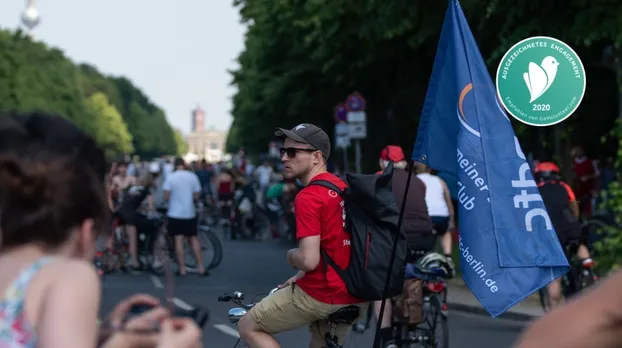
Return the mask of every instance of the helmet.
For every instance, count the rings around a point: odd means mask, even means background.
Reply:
[[[534,172],[535,176],[538,181],[545,180],[549,180],[558,179],[560,175],[560,169],[555,163],[551,162],[541,162],[535,167]]]
[[[433,273],[439,276],[444,277],[449,277],[452,273],[452,269],[447,260],[447,257],[435,252],[430,252],[432,253],[428,253],[418,260],[416,264],[417,269],[425,273]]]
[[[153,174],[157,174],[160,173],[160,165],[158,162],[154,161],[155,162],[151,162],[149,166],[149,173]]]

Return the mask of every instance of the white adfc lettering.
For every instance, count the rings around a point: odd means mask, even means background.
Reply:
[[[527,179],[527,175],[530,170],[529,164],[525,162],[520,167],[518,171],[518,180],[511,180],[512,187],[521,189],[519,194],[517,194],[513,197],[514,209],[529,209],[525,214],[525,229],[529,232],[533,232],[533,219],[538,216],[544,219],[547,230],[552,230],[552,224],[549,216],[545,209],[541,208],[530,208],[530,202],[543,202],[537,187],[535,180]],[[521,149],[517,138],[515,136],[515,148],[517,156],[525,161],[525,157]]]

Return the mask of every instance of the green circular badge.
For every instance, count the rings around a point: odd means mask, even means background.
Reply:
[[[503,57],[498,68],[496,79],[497,92],[501,103],[508,113],[521,122],[535,126],[547,126],[556,124],[564,120],[576,111],[583,98],[586,88],[585,70],[579,57],[571,47],[558,39],[542,36],[524,39],[509,49]]]

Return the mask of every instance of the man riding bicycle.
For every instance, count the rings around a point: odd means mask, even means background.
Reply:
[[[306,187],[299,192],[295,199],[296,231],[299,247],[288,252],[286,261],[299,272],[280,286],[280,290],[265,298],[254,306],[239,322],[240,335],[249,348],[268,348],[281,347],[271,335],[305,326],[309,327],[311,334],[310,348],[319,348],[324,346],[326,333],[332,331],[327,318],[341,309],[354,305],[360,306],[363,301],[350,295],[343,281],[333,267],[328,267],[321,258],[320,249],[325,252],[342,270],[350,264],[351,246],[349,233],[345,230],[345,213],[342,207],[344,200],[340,195],[324,186],[316,185],[309,185],[312,181],[321,180],[328,181],[342,190],[346,188],[346,183],[333,174],[327,172],[326,165],[331,150],[330,139],[326,133],[317,126],[305,123],[290,130],[276,129],[275,136],[285,137],[284,146],[281,150],[281,158],[285,166],[285,176],[290,179],[298,178]],[[341,342],[351,328],[351,324],[340,323],[335,326],[334,334]]]
[[[426,186],[415,174],[411,174],[411,180],[407,197],[408,201],[405,207],[403,219],[403,226],[408,240],[409,248],[414,253],[409,262],[415,262],[418,257],[435,250],[437,237],[430,218],[425,198]],[[390,162],[394,162],[394,169],[392,183],[392,187],[396,200],[397,206],[401,208],[406,189],[409,173],[406,169],[407,165],[403,151],[400,146],[389,145],[382,150],[379,161],[380,168],[384,170]],[[385,348],[397,348],[394,338],[392,323],[393,317],[393,306],[389,303],[385,305],[382,318],[380,335]],[[374,305],[376,318],[379,318],[380,310],[382,301],[376,301]],[[440,260],[448,264],[449,272],[454,272],[447,260]]]
[[[579,221],[579,206],[573,191],[565,182],[561,180],[560,170],[556,164],[552,162],[540,162],[534,170],[534,175],[544,203],[561,245],[565,247],[572,242],[580,241],[580,245],[577,252],[577,256],[582,262],[585,267],[593,267],[593,262],[589,252],[585,244],[586,236],[583,236],[581,225]],[[551,306],[554,308],[560,303],[562,294],[561,281],[560,277],[548,284],[548,292]]]

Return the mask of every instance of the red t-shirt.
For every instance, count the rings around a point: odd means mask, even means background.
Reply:
[[[314,185],[305,188],[298,193],[295,199],[296,229],[297,239],[300,240],[306,237],[321,235],[321,247],[341,269],[348,267],[350,256],[350,237],[343,227],[345,223],[342,204],[343,200],[337,193],[322,186]],[[307,294],[318,301],[331,304],[352,304],[364,302],[349,294],[344,283],[333,268],[326,265],[322,259],[315,270],[306,273],[304,277],[295,283]],[[327,180],[343,190],[348,186],[336,176],[330,173],[322,173],[314,177],[311,181],[320,180]]]
[[[591,192],[594,188],[595,183],[593,179],[590,179],[584,182],[579,179],[584,176],[598,174],[598,170],[594,162],[584,156],[580,159],[574,158],[572,169],[576,176],[576,185],[575,192],[579,197],[583,197],[591,195]]]

